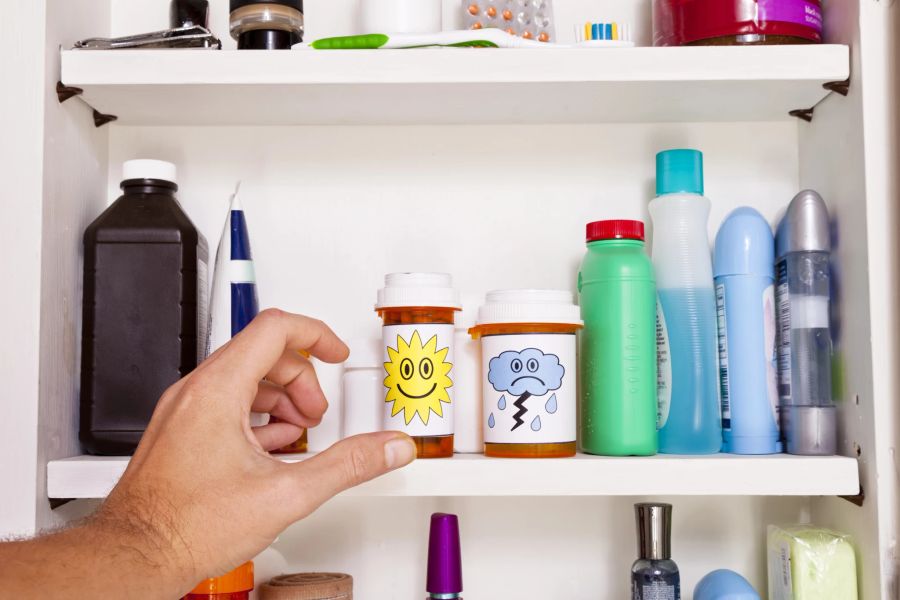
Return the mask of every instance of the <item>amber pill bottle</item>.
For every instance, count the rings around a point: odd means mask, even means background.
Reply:
[[[449,275],[434,273],[396,273],[385,276],[385,287],[379,291],[376,311],[383,321],[384,371],[384,398],[383,429],[401,431],[411,436],[416,445],[418,458],[445,458],[453,456],[454,412],[453,394],[454,316],[461,306]]]
[[[525,290],[491,291],[479,312],[478,324],[469,331],[473,338],[481,340],[485,455],[506,458],[557,458],[570,457],[576,454],[577,381],[576,333],[583,327],[579,310],[570,292],[561,290]]]
[[[208,579],[200,583],[188,594],[181,600],[249,600],[254,586],[254,565],[251,561],[220,577]]]

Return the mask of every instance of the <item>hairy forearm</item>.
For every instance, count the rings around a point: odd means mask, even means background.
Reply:
[[[75,526],[31,540],[0,544],[0,584],[3,597],[87,600],[91,598],[157,598],[169,600],[180,597],[190,585],[193,575],[190,565],[181,564],[170,542],[165,542],[158,528],[130,518],[123,520],[102,510],[97,515]]]

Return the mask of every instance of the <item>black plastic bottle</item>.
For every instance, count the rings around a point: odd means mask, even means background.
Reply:
[[[208,245],[177,202],[176,168],[170,163],[151,160],[134,160],[124,163],[123,194],[86,229],[84,236],[84,280],[81,379],[81,415],[80,438],[88,453],[103,455],[128,455],[134,452],[161,394],[172,384],[195,368],[204,355],[207,326]]]
[[[640,503],[635,506],[639,559],[633,564],[631,576],[632,591],[631,596],[632,600],[681,600],[679,570],[675,562],[671,560],[671,524],[672,506],[667,504]]]

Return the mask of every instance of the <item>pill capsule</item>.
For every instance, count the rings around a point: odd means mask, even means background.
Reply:
[[[549,34],[546,32],[541,32],[539,36],[538,35],[538,40],[542,42],[548,42],[550,38]]]
[[[497,16],[497,11],[496,7],[492,6],[486,10],[487,17],[494,18]]]
[[[515,35],[515,31],[512,27],[505,29],[505,32],[511,35]]]
[[[469,14],[473,16],[477,16],[479,12],[479,8],[477,4],[473,4],[469,5],[468,10]]]
[[[522,37],[525,39],[531,39],[533,38],[533,34],[529,31],[528,32],[527,30],[523,32],[521,37]]]
[[[483,27],[483,26],[480,22],[476,22],[472,25],[472,29],[477,30],[482,29]]]
[[[504,20],[509,21],[513,20],[513,14],[511,10],[507,9],[503,11],[502,15]]]

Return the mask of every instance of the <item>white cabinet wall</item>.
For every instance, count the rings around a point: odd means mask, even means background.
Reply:
[[[674,146],[695,146],[706,153],[707,194],[713,201],[710,236],[732,208],[749,203],[774,222],[792,196],[806,186],[822,192],[832,212],[837,243],[841,455],[858,459],[863,506],[832,496],[804,495],[779,484],[734,492],[704,481],[702,473],[676,488],[662,466],[639,485],[616,480],[615,493],[584,489],[542,466],[552,493],[525,486],[522,497],[445,490],[439,484],[447,468],[482,470],[477,461],[439,468],[416,463],[416,485],[386,484],[338,499],[287,532],[256,561],[260,578],[286,571],[337,570],[353,574],[360,598],[422,597],[428,514],[440,509],[461,514],[467,598],[624,598],[634,549],[631,503],[650,497],[675,504],[674,549],[689,597],[699,577],[717,567],[736,569],[765,591],[765,525],[808,519],[855,535],[863,599],[896,598],[897,470],[896,462],[897,261],[895,37],[899,8],[883,0],[832,0],[825,5],[828,43],[850,45],[850,93],[829,95],[816,106],[811,124],[770,109],[807,74],[795,68],[783,85],[760,82],[760,93],[722,78],[695,94],[677,89],[678,79],[703,78],[696,63],[669,74],[675,88],[638,69],[632,76],[659,93],[660,123],[616,97],[617,80],[602,85],[553,79],[577,71],[584,57],[563,53],[557,70],[542,65],[484,93],[502,61],[542,62],[529,52],[497,55],[481,50],[468,65],[439,51],[363,56],[374,68],[398,60],[412,70],[437,61],[428,86],[301,82],[309,103],[297,102],[295,115],[275,96],[301,88],[272,86],[272,99],[237,81],[217,88],[208,82],[229,66],[230,39],[217,66],[191,55],[182,67],[199,69],[189,87],[141,83],[153,66],[136,59],[131,88],[103,81],[123,58],[111,57],[83,70],[85,95],[121,120],[97,129],[83,100],[58,103],[54,86],[61,79],[60,49],[88,36],[131,33],[165,27],[168,2],[151,0],[22,0],[22,19],[0,21],[2,162],[4,180],[0,309],[8,318],[0,348],[0,373],[6,383],[0,427],[0,534],[30,533],[62,523],[93,508],[97,500],[80,500],[51,511],[47,486],[47,462],[80,456],[77,433],[81,298],[81,234],[88,223],[117,195],[122,161],[143,156],[179,163],[179,198],[193,220],[214,246],[230,191],[241,179],[263,304],[322,317],[345,337],[378,336],[373,297],[385,271],[447,270],[466,294],[504,287],[574,287],[585,222],[606,218],[647,218],[655,151]],[[649,41],[649,1],[555,0],[563,40],[576,21],[630,19],[641,42]],[[356,31],[353,0],[307,0],[308,38]],[[258,55],[259,77],[312,77],[308,58]],[[189,107],[192,96],[210,104],[214,122],[196,126],[141,100],[146,96]],[[337,409],[311,437],[313,450],[327,447],[338,436]],[[581,94],[597,92],[605,113],[584,108],[584,123],[568,119]],[[227,1],[213,0],[213,29],[227,39]],[[827,467],[806,471],[808,490],[830,490]],[[321,371],[326,391],[338,407],[340,368]],[[363,107],[344,118],[327,113],[330,98]],[[396,108],[365,112],[366,103],[390,100],[396,94]],[[353,56],[337,59],[337,80],[356,64]],[[666,97],[673,90],[696,104],[673,107]],[[713,68],[723,54],[693,53]],[[104,466],[85,463],[81,484]],[[446,0],[446,25],[453,24],[455,1]],[[583,472],[618,474],[598,462]],[[191,76],[159,68],[154,78]],[[440,82],[451,67],[463,72]],[[795,93],[821,88],[802,83]]]

